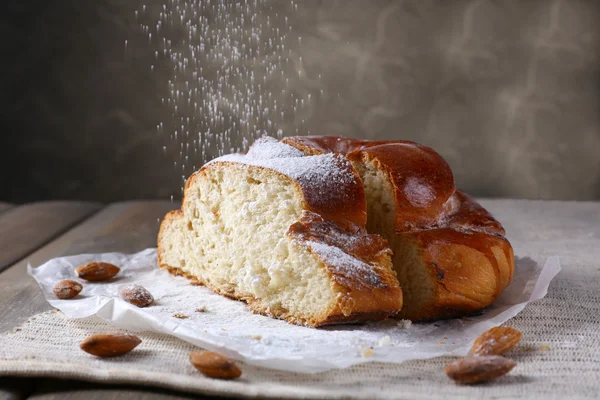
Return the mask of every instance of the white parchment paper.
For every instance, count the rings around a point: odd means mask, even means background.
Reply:
[[[187,279],[173,276],[157,267],[156,249],[148,249],[137,254],[129,255],[115,253],[72,256],[54,259],[36,268],[28,266],[28,272],[38,282],[50,304],[74,319],[97,315],[120,328],[136,331],[148,330],[172,335],[203,348],[220,352],[235,359],[259,366],[296,372],[313,373],[373,361],[395,363],[416,359],[425,359],[445,355],[465,355],[476,337],[489,328],[503,323],[523,310],[527,303],[544,298],[551,281],[560,270],[559,257],[550,257],[542,267],[530,259],[517,259],[514,280],[495,303],[479,316],[432,323],[413,324],[408,327],[402,321],[390,320],[362,325],[340,325],[317,329],[292,325],[282,321],[251,313],[244,303],[225,298],[204,287],[191,285]],[[82,282],[85,288],[75,299],[59,300],[53,294],[51,286],[60,279],[77,279],[73,268],[91,261],[109,262],[121,266],[121,272],[109,282]],[[149,290],[155,298],[155,304],[146,308],[138,308],[120,299],[118,294],[121,287],[132,283],[140,284]]]

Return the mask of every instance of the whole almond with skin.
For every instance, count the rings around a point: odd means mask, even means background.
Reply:
[[[230,359],[216,352],[202,351],[195,351],[189,354],[190,363],[203,374],[208,377],[220,379],[234,379],[241,376],[241,371],[237,365]]]
[[[134,284],[132,284],[123,287],[120,291],[120,297],[124,300],[140,308],[149,306],[154,302],[154,298],[150,292],[142,286]]]
[[[84,287],[80,283],[72,280],[62,280],[57,282],[53,286],[53,291],[56,297],[60,299],[70,299],[78,295]]]
[[[522,337],[522,333],[514,328],[506,327],[494,327],[485,332],[476,339],[470,351],[471,354],[476,355],[500,355],[508,351],[518,344]]]
[[[116,332],[116,333],[93,334],[80,343],[80,347],[82,350],[90,354],[100,357],[113,357],[125,354],[131,351],[141,343],[141,339],[134,335]]]
[[[514,368],[516,364],[514,361],[498,355],[493,355],[489,356],[469,356],[452,363],[445,367],[445,372],[450,378],[459,383],[470,384],[484,382],[504,375]]]
[[[115,276],[120,270],[120,268],[112,264],[103,262],[91,262],[80,266],[75,269],[75,271],[79,278],[90,281],[102,281],[107,280]]]

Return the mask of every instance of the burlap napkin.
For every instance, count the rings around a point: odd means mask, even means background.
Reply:
[[[41,313],[20,328],[0,336],[0,374],[8,375],[69,377],[104,382],[132,383],[157,386],[192,392],[250,397],[317,398],[405,398],[442,399],[471,397],[518,398],[540,397],[545,398],[595,398],[600,391],[600,294],[597,288],[599,269],[564,270],[553,282],[546,298],[530,305],[507,324],[523,331],[524,338],[520,345],[507,354],[519,364],[510,374],[490,383],[474,386],[457,386],[444,375],[443,368],[452,358],[407,362],[400,365],[373,363],[316,374],[289,373],[240,364],[243,370],[242,378],[236,381],[221,381],[205,378],[188,363],[188,354],[195,347],[172,337],[148,332],[139,334],[144,342],[129,355],[113,359],[97,359],[79,350],[79,342],[92,332],[113,331],[112,326],[95,317],[83,319],[68,319],[58,312]]]

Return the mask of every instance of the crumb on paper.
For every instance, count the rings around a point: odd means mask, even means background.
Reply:
[[[379,340],[378,345],[380,347],[386,347],[391,345],[391,340],[390,336],[386,335]]]
[[[542,344],[538,347],[539,349],[539,350],[543,351],[547,351],[551,349],[551,347],[547,344]]]
[[[454,341],[453,340],[452,345],[455,345],[457,343]]]
[[[198,312],[203,313],[207,311],[206,307],[204,306],[203,306],[196,308],[196,310],[194,311]]]
[[[262,340],[262,335],[253,335],[249,336],[250,338],[258,341]]]
[[[364,358],[370,357],[374,355],[374,352],[372,348],[370,347],[366,347],[363,345],[361,345],[360,348],[361,356]]]
[[[228,331],[224,328],[221,328],[221,331]]]
[[[172,317],[180,319],[185,319],[189,318],[188,316],[180,313],[176,313],[172,315]]]
[[[408,329],[411,327],[412,323],[412,321],[407,319],[405,319],[397,322],[397,324],[400,328],[404,329]]]
[[[437,343],[436,341],[436,344],[445,344],[445,340],[443,339],[441,341],[440,339]]]

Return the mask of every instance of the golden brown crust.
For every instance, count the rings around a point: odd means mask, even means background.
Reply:
[[[315,187],[308,179],[298,178],[298,184],[303,193],[307,208],[315,213],[320,215],[327,220],[332,221],[341,226],[359,225],[365,225],[367,216],[365,195],[360,176],[350,163],[341,156],[336,155],[337,167],[347,175],[352,177],[352,181],[334,181],[326,182],[324,187]],[[340,195],[331,195],[336,193]]]
[[[397,316],[414,320],[432,320],[463,316],[491,305],[511,281],[513,274],[513,251],[509,243],[505,238],[476,231],[463,231],[450,228],[441,228],[399,234],[404,240],[413,242],[416,247],[420,249],[423,264],[427,269],[431,281],[437,283],[434,287],[435,292],[430,304],[415,312],[405,309]]]
[[[433,300],[427,307],[417,312],[402,311],[398,316],[415,320],[430,320],[460,316],[479,310],[493,303],[510,282],[514,272],[514,260],[512,247],[504,237],[505,231],[499,222],[485,209],[463,192],[456,190],[452,173],[447,163],[434,151],[428,147],[405,141],[390,141],[382,142],[330,137],[291,137],[283,140],[288,144],[308,154],[318,154],[333,152],[344,154],[353,162],[369,163],[387,174],[393,187],[396,206],[395,230],[398,237],[415,245],[420,251],[420,257],[435,285]]]
[[[452,227],[469,230],[482,231],[491,235],[501,236],[505,236],[505,231],[501,224],[485,209],[471,197],[458,189],[453,196],[454,206],[455,212],[449,213],[443,222],[443,226]]]
[[[352,152],[347,155],[350,160],[356,161],[360,160],[364,163],[374,165],[377,169],[386,173],[393,187],[396,206],[396,229],[402,231],[429,227],[437,221],[444,212],[446,202],[455,192],[454,178],[448,164],[436,153],[430,148],[410,142],[401,142],[376,145]]]
[[[428,229],[398,234],[417,243],[417,247],[423,249],[422,255],[424,265],[428,266],[431,279],[436,282],[434,302],[429,307],[416,314],[399,313],[399,316],[415,320],[431,320],[463,316],[491,305],[499,296],[512,280],[514,272],[514,256],[512,247],[504,237],[504,228],[486,210],[465,193],[458,191],[454,194],[455,211]]]
[[[387,141],[373,141],[331,136],[299,136],[284,138],[282,142],[294,147],[308,155],[314,155],[330,153],[336,153],[345,155],[353,151],[379,145],[391,143],[413,143],[413,142],[397,140]]]

